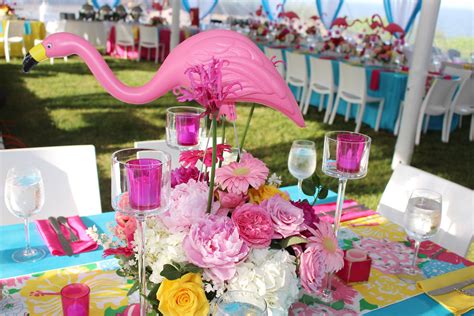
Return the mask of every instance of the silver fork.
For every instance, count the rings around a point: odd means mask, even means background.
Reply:
[[[58,218],[59,223],[66,227],[69,233],[69,237],[71,242],[75,242],[79,240],[78,236],[75,234],[68,224],[66,217],[60,216]]]

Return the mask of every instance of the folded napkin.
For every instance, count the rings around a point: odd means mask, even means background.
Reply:
[[[454,271],[425,280],[417,282],[417,287],[426,293],[427,292],[467,280],[468,279],[474,277],[474,266],[464,268]],[[474,309],[474,297],[462,294],[456,291],[454,291],[447,294],[435,296],[429,296],[435,300],[455,315],[460,315]]]
[[[86,233],[86,227],[79,216],[67,217],[68,225],[79,238],[79,241],[70,243],[74,254],[91,251],[97,249],[98,246],[96,242],[91,239]],[[63,249],[54,230],[48,220],[37,220],[36,223],[39,232],[46,244],[52,255],[60,256],[65,254]],[[60,225],[63,235],[69,240],[70,240],[68,231],[64,225]]]
[[[347,210],[343,210],[349,207],[358,205],[357,201],[351,200],[345,200],[343,204],[343,208],[341,219],[341,222],[343,222],[359,218],[370,216],[376,214],[376,212],[372,210],[367,210],[361,211],[361,209],[357,207],[352,208]],[[317,215],[321,217],[319,219],[327,221],[334,224],[334,212],[333,212],[336,208],[336,202],[330,203],[317,205],[313,207]]]

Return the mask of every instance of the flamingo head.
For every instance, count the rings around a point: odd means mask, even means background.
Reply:
[[[72,43],[77,40],[77,36],[67,33],[55,33],[46,37],[42,42],[31,48],[25,57],[23,61],[23,71],[26,73],[30,71],[34,66],[43,61],[50,58],[62,57],[72,55],[74,46]]]

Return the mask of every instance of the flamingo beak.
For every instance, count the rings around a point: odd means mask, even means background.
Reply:
[[[23,72],[28,73],[35,65],[44,60],[47,59],[45,47],[40,43],[32,48],[30,50],[23,60]]]

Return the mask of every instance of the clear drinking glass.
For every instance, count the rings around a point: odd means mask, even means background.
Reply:
[[[168,153],[161,151],[149,149],[134,148],[132,149],[126,149],[115,152],[112,156],[112,173],[111,177],[112,193],[111,197],[114,210],[133,217],[137,220],[138,242],[138,267],[140,287],[140,316],[146,315],[146,301],[144,297],[146,290],[145,255],[145,233],[146,217],[156,215],[167,210],[169,206],[169,199],[171,188],[171,159]]]
[[[257,294],[252,292],[244,291],[226,291],[217,301],[214,308],[213,316],[267,316],[267,305],[265,299],[261,297]]]
[[[167,144],[171,147],[177,148],[181,150],[187,150],[196,149],[199,147],[201,138],[205,137],[206,129],[205,120],[203,116],[204,109],[200,108],[184,106],[180,106],[176,107],[171,107],[167,109],[167,115],[166,136]]]
[[[442,197],[440,193],[425,189],[415,189],[412,193],[408,202],[404,216],[404,224],[407,235],[415,241],[414,254],[410,267],[405,272],[410,275],[421,275],[420,269],[416,269],[416,261],[418,254],[421,241],[427,240],[434,236],[438,231],[441,223],[442,211]]]
[[[29,227],[29,218],[39,212],[44,203],[44,188],[43,179],[40,171],[36,168],[29,167],[25,168],[10,168],[7,174],[5,188],[5,203],[10,212],[15,216],[24,219],[26,248],[15,251],[12,255],[12,259],[16,262],[34,262],[39,260],[45,256],[44,250],[40,248],[33,248],[30,246]]]
[[[313,141],[305,140],[295,140],[292,145],[289,155],[288,162],[288,167],[289,171],[294,177],[298,179],[298,186],[301,191],[302,189],[302,181],[307,178],[311,177],[315,171],[316,167],[316,160],[317,160],[315,144]]]

